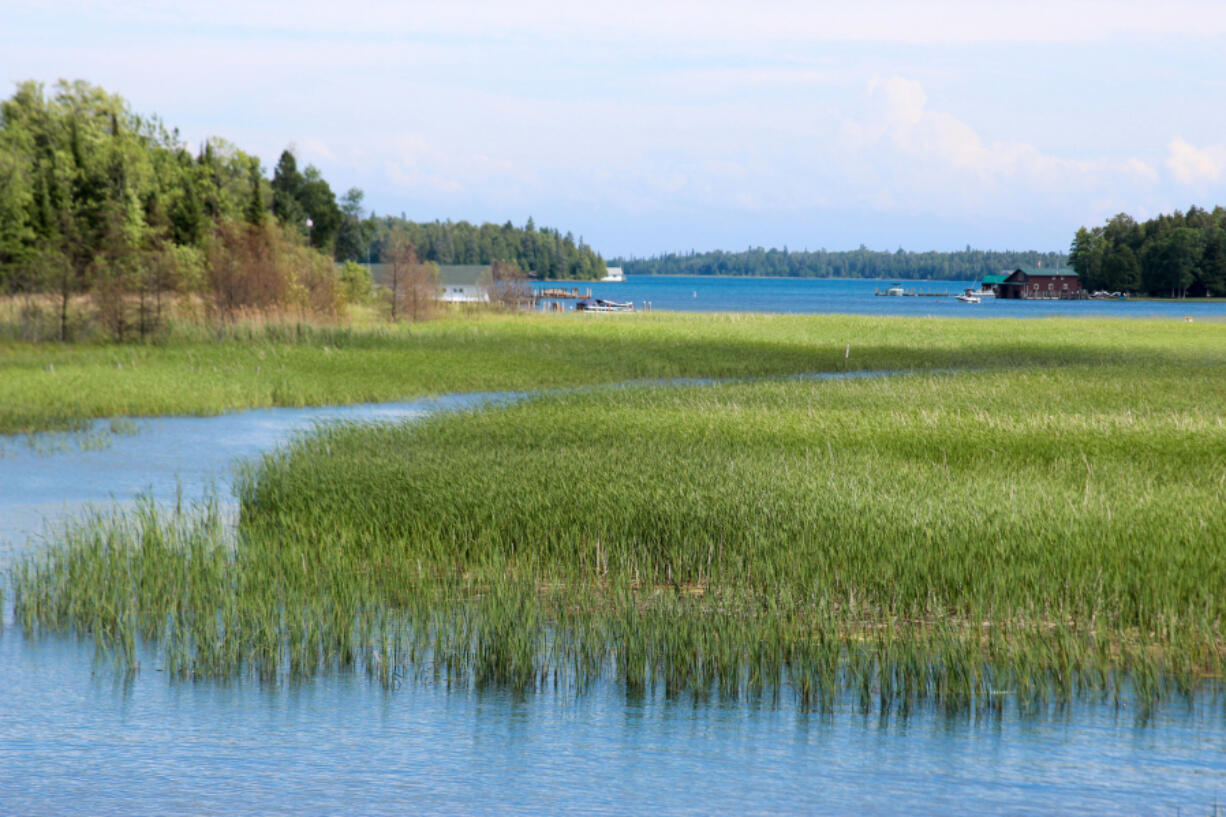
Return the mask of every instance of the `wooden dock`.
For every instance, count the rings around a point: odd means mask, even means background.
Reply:
[[[589,287],[585,292],[581,292],[577,287],[569,289],[557,287],[536,289],[532,292],[534,300],[553,299],[561,300],[591,298],[591,290]]]

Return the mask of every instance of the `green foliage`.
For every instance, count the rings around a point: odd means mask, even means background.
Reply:
[[[250,163],[249,176],[250,191],[247,205],[244,211],[244,215],[248,224],[258,226],[264,220],[265,208],[262,189],[262,180],[258,160],[252,159]]]
[[[302,191],[305,181],[302,175],[297,169],[296,159],[292,152],[285,150],[281,155],[275,169],[271,185],[273,191],[272,208],[273,212],[282,222],[299,230],[305,235],[307,216],[301,202]]]
[[[988,274],[995,274],[1022,266],[1059,266],[1064,257],[1059,253],[981,251],[972,249],[950,252],[873,251],[862,245],[858,250],[843,252],[821,250],[789,251],[786,247],[779,249],[750,248],[743,252],[718,251],[682,254],[667,254],[645,259],[614,259],[609,263],[622,267],[627,274],[760,276],[780,277],[859,278],[978,280]]]
[[[326,182],[313,167],[298,175],[291,154],[284,154],[271,186],[263,176],[257,159],[216,138],[207,140],[196,158],[158,121],[133,114],[122,99],[84,82],[59,82],[50,98],[38,83],[22,83],[13,97],[0,104],[0,293],[55,295],[58,301],[60,340],[68,340],[85,322],[105,330],[114,340],[151,337],[164,327],[163,303],[183,295],[202,296],[214,307],[213,316],[228,320],[238,309],[321,310],[320,315],[337,316],[339,285],[328,261],[342,215]],[[277,216],[305,236],[300,243],[284,237],[278,224],[266,225],[269,200]],[[91,307],[84,320],[71,305],[85,295]],[[301,245],[307,239],[330,254],[303,255]]]
[[[1080,228],[1075,235],[1069,260],[1086,289],[1137,292],[1158,296],[1226,297],[1226,209],[1216,206],[1212,212],[1193,207],[1185,213],[1164,214],[1140,224],[1126,214],[1115,215],[1102,227],[1092,229]]]
[[[278,162],[271,185],[273,190],[272,210],[284,224],[294,227],[316,247],[333,251],[343,220],[343,215],[328,184],[321,176],[317,168],[308,165],[304,172],[299,172],[294,154],[288,150],[283,152]],[[361,193],[356,191],[360,202]]]
[[[316,317],[336,317],[344,313],[335,296],[346,291],[361,302],[367,299],[366,285],[351,274],[344,290],[334,273],[325,272],[318,259],[385,261],[397,230],[417,249],[417,260],[428,263],[515,263],[541,277],[596,278],[604,275],[604,261],[582,242],[555,231],[456,223],[413,224],[399,219],[363,217],[362,191],[351,187],[340,203],[317,167],[300,170],[292,151],[283,151],[269,181],[264,177],[259,160],[217,137],[206,140],[195,157],[159,120],[136,115],[122,98],[82,81],[57,83],[50,96],[38,82],[21,82],[12,98],[0,103],[0,295],[42,296],[56,301],[58,339],[66,341],[102,330],[114,340],[159,338],[165,327],[164,302],[195,299],[208,305],[205,317],[226,321],[251,311],[321,310]],[[27,309],[22,338],[51,338],[42,328],[51,308],[44,302]],[[405,293],[413,296],[412,315],[431,313],[436,290],[425,278]],[[303,242],[318,251],[310,259],[299,251]],[[302,237],[301,243],[283,234],[283,227]]]
[[[562,235],[557,229],[536,229],[530,218],[522,230],[508,222],[502,225],[487,223],[475,226],[465,221],[418,223],[392,217],[372,217],[367,222],[370,237],[370,249],[375,261],[387,261],[393,235],[399,231],[414,247],[422,260],[442,264],[491,264],[497,261],[514,263],[532,277],[545,280],[600,279],[607,271],[602,258],[580,239],[576,241],[571,234]]]
[[[374,221],[369,222],[362,220],[364,192],[357,188],[349,188],[340,204],[341,219],[336,242],[336,258],[340,261],[369,261],[369,248]]]
[[[1017,365],[1110,365],[1140,358],[1165,365],[1220,361],[1226,342],[1226,324],[1117,320],[1016,320],[886,319],[860,316],[691,315],[662,313],[632,315],[616,321],[593,321],[581,315],[509,315],[444,319],[403,329],[342,330],[314,327],[298,322],[264,324],[235,321],[220,328],[180,324],[160,345],[118,348],[89,344],[42,346],[0,342],[0,432],[70,427],[80,419],[121,415],[210,414],[238,408],[356,403],[449,393],[524,389],[677,377],[745,377],[856,369],[908,370]]]
[[[352,261],[345,261],[340,270],[339,277],[341,286],[345,294],[346,301],[351,304],[364,304],[370,302],[374,296],[374,283],[369,268]]]
[[[312,246],[327,251],[329,255],[334,255],[337,236],[343,220],[343,215],[336,202],[335,197],[330,187],[315,167],[308,165],[304,173],[304,182],[300,194],[300,202],[308,219],[307,236]]]

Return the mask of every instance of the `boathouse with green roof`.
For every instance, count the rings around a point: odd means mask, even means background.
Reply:
[[[980,290],[985,292],[990,291],[995,294],[999,294],[998,287],[1009,277],[1009,273],[986,275],[981,280]]]

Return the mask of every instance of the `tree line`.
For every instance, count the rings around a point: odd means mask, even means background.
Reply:
[[[1140,293],[1170,297],[1226,297],[1226,209],[1219,206],[1209,211],[1193,206],[1185,213],[1164,214],[1140,223],[1124,212],[1110,218],[1105,225],[1089,229],[1082,227],[1076,232],[1070,248],[1070,261],[1086,289]]]
[[[844,278],[883,278],[905,280],[978,280],[988,274],[995,274],[1022,266],[1058,266],[1065,260],[1062,253],[1030,251],[986,251],[969,248],[953,252],[873,251],[862,245],[853,251],[766,249],[753,247],[741,252],[718,251],[663,254],[645,259],[629,258],[610,260],[610,264],[622,266],[626,274]]]
[[[466,221],[439,221],[424,223],[388,216],[378,217],[373,214],[363,223],[369,254],[367,258],[351,255],[344,257],[350,260],[385,261],[393,234],[399,229],[424,260],[440,264],[488,264],[503,262],[515,265],[533,278],[552,280],[567,279],[599,279],[606,273],[606,261],[581,239],[552,228],[537,228],[530,216],[522,228],[516,227],[509,221],[500,225],[489,223],[474,225]]]
[[[394,249],[416,263],[511,263],[539,277],[599,277],[605,262],[581,240],[527,223],[525,228],[445,222],[422,224],[364,213],[362,190],[352,187],[339,199],[315,166],[301,168],[291,150],[283,152],[268,179],[258,158],[219,138],[209,138],[195,150],[158,118],[135,114],[123,98],[80,80],[58,82],[50,91],[34,80],[20,83],[12,97],[0,102],[0,294],[25,296],[20,320],[63,340],[99,327],[115,338],[146,337],[165,326],[170,305],[222,322],[249,311],[297,311],[330,318],[342,313],[350,301],[370,297],[370,281],[335,261],[386,259]]]
[[[22,82],[12,97],[0,103],[0,291],[28,297],[20,319],[38,331],[46,320],[45,303],[34,295],[55,295],[51,333],[66,340],[90,324],[121,340],[131,336],[147,337],[165,324],[168,306],[179,296],[192,292],[201,311],[226,317],[245,309],[295,308],[334,316],[343,308],[343,294],[331,260],[268,213],[275,194],[255,158],[221,139],[210,139],[194,154],[158,118],[137,116],[120,97],[82,81],[59,82],[50,96],[39,82]],[[82,295],[89,301],[85,308],[73,307]]]

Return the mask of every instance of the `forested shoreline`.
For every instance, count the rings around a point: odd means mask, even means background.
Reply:
[[[718,251],[663,254],[655,257],[612,259],[609,263],[622,266],[627,274],[774,277],[877,278],[908,280],[980,280],[984,275],[997,274],[1021,267],[1050,267],[1072,265],[1085,289],[1116,291],[1160,297],[1226,297],[1226,208],[1217,205],[1211,212],[1193,205],[1185,212],[1177,211],[1140,222],[1121,212],[1099,227],[1078,229],[1068,253],[963,250],[951,252],[872,251],[863,246],[853,251],[766,249],[758,247],[739,252]]]
[[[580,238],[576,240],[571,233],[563,234],[555,228],[536,228],[531,217],[523,227],[516,227],[509,221],[500,225],[489,223],[475,225],[468,222],[414,222],[390,216],[372,216],[362,223],[369,249],[368,256],[351,255],[337,260],[386,261],[392,234],[399,228],[424,260],[441,264],[490,264],[501,261],[514,264],[535,279],[597,279],[605,275],[606,262]]]
[[[1127,214],[1121,213],[1108,220],[1105,225],[1091,229],[1083,227],[1076,232],[1070,251],[1070,261],[1086,289],[1141,293],[1161,297],[1226,297],[1226,209],[1218,205],[1210,212],[1192,205],[1187,211],[1161,215],[1140,223]]]
[[[114,339],[145,338],[163,329],[170,315],[224,322],[240,314],[286,312],[330,320],[342,316],[350,303],[374,298],[368,277],[354,276],[354,266],[337,266],[345,260],[388,261],[394,248],[414,264],[499,263],[539,277],[594,278],[604,274],[604,261],[582,241],[551,228],[537,229],[530,219],[524,227],[447,221],[422,224],[364,212],[362,190],[352,187],[339,198],[316,167],[300,168],[293,152],[283,151],[269,179],[259,158],[220,138],[209,137],[195,150],[158,118],[136,114],[122,97],[80,80],[59,82],[49,91],[34,80],[20,83],[12,97],[0,103],[0,294],[24,299],[18,310],[23,337],[73,339],[102,333]]]
[[[663,254],[646,259],[632,258],[613,259],[608,263],[622,266],[626,274],[663,275],[703,275],[769,277],[880,278],[907,280],[979,280],[985,275],[1023,266],[1063,266],[1066,255],[1055,252],[1021,251],[985,251],[968,248],[951,252],[875,251],[862,246],[856,250],[848,251],[768,249],[758,247],[739,252],[718,251]]]

